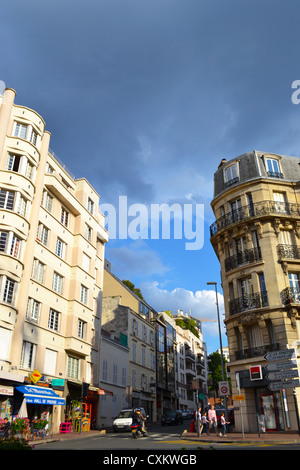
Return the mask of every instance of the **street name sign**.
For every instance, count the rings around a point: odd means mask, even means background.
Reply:
[[[267,374],[267,379],[269,379],[271,381],[276,381],[280,380],[289,379],[297,377],[299,377],[298,369],[293,369],[289,370],[283,370],[279,371],[271,372]]]
[[[284,349],[286,350],[279,351],[275,351],[267,352],[264,356],[265,360],[271,362],[279,361],[282,360],[291,359],[292,357],[296,357],[295,354],[295,349]]]
[[[276,391],[288,388],[292,388],[297,387],[300,385],[299,380],[287,380],[285,381],[271,382],[266,386],[272,391]]]
[[[240,401],[245,401],[245,394],[241,394],[233,396],[233,400]]]
[[[284,361],[272,363],[267,364],[265,367],[266,370],[271,372],[272,371],[277,371],[285,369],[291,369],[297,367],[297,361],[295,360],[286,360],[288,361]]]

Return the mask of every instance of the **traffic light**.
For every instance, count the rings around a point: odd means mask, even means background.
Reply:
[[[82,398],[86,397],[89,393],[89,383],[83,382],[82,385]]]

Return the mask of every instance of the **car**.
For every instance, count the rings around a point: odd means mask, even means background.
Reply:
[[[173,410],[166,412],[161,419],[161,425],[168,425],[166,424],[172,425],[183,424],[183,414],[181,410]]]
[[[186,408],[185,410],[182,410],[183,418],[184,419],[188,419],[189,417],[189,412]]]
[[[128,408],[130,409],[124,409],[120,411],[117,417],[113,422],[113,430],[114,432],[123,431],[131,431],[131,427],[130,427],[132,423],[133,413],[136,408]],[[144,408],[140,407],[136,409],[139,409],[144,418],[147,418],[146,412],[145,412]]]

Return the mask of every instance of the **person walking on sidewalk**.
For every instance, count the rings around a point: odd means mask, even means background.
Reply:
[[[208,412],[209,429],[210,431],[213,426],[217,435],[218,434],[217,429],[217,419],[216,412],[214,408],[214,405],[211,405],[211,407]]]
[[[208,425],[206,416],[206,412],[203,412],[201,420],[202,422],[202,428],[200,434],[203,434],[204,430],[209,437],[210,434],[208,432],[208,427],[207,427]]]
[[[227,422],[225,419],[224,413],[222,411],[221,415],[221,419],[222,433],[220,435],[224,437],[228,437],[226,435],[226,424],[230,424],[230,422]]]

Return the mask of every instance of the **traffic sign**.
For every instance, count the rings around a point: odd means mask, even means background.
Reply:
[[[277,391],[288,388],[292,388],[300,386],[299,380],[288,380],[286,381],[270,382],[267,387],[269,390],[273,391]]]
[[[295,360],[288,360],[286,361],[277,362],[273,363],[270,363],[265,366],[265,369],[268,371],[277,371],[285,369],[291,369],[297,367],[297,361]]]
[[[271,381],[274,381],[288,379],[292,378],[299,377],[298,369],[292,369],[290,370],[284,370],[272,372],[268,373],[266,377]]]
[[[241,395],[237,395],[233,396],[233,400],[240,401],[245,401],[245,395],[243,394],[239,394]]]
[[[284,349],[286,350],[279,351],[275,351],[267,352],[264,356],[265,360],[272,362],[277,361],[288,359],[290,359],[293,357],[295,357],[295,349]]]
[[[220,381],[222,382],[218,382],[219,386],[219,396],[226,396],[230,395],[230,393],[229,382],[227,381]]]
[[[204,400],[205,396],[203,393],[199,393],[198,398],[199,396],[199,400]]]

